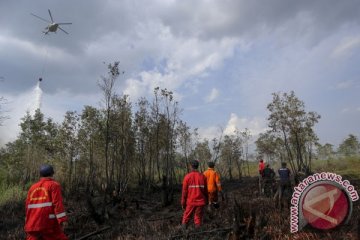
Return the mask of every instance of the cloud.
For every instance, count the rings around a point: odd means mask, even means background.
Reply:
[[[360,47],[360,36],[355,36],[357,37],[348,37],[342,40],[335,48],[332,53],[332,56],[336,58],[347,56],[353,53],[356,49]]]
[[[207,127],[202,127],[198,128],[198,131],[200,138],[204,139],[211,140],[215,138],[217,138],[217,139],[222,135],[221,131],[222,131],[220,126],[211,126]]]
[[[261,118],[255,117],[251,119],[247,118],[239,118],[236,113],[231,113],[228,121],[224,129],[220,125],[218,126],[200,127],[199,129],[199,133],[202,138],[210,139],[217,138],[221,135],[221,131],[223,131],[223,134],[229,135],[233,135],[236,131],[243,131],[246,129],[248,129],[253,137],[256,136],[261,133],[266,132],[267,128],[265,121]]]
[[[336,89],[347,89],[352,87],[356,84],[352,81],[344,81],[337,83],[337,84],[335,88]]]
[[[21,54],[28,55],[36,59],[43,59],[45,55],[49,59],[47,60],[53,61],[57,63],[61,62],[65,59],[69,59],[70,55],[68,55],[66,51],[55,46],[45,45],[46,44],[41,45],[25,39],[20,39],[15,36],[0,33],[0,50],[1,48],[5,51],[11,53],[12,49],[16,49],[16,53],[21,52]]]
[[[168,49],[162,49],[167,52],[167,56],[163,64],[164,64],[163,69],[154,68],[146,71],[141,71],[135,77],[127,79],[124,88],[124,92],[131,95],[129,96],[134,99],[139,97],[139,93],[151,94],[155,87],[167,88],[173,90],[176,94],[176,90],[182,86],[188,86],[193,92],[197,91],[196,87],[200,79],[205,78],[209,72],[219,68],[225,59],[230,58],[233,54],[234,47],[237,43],[236,39],[225,38],[218,41],[203,41],[193,38],[188,39],[176,38],[169,33],[165,34],[169,34],[164,41],[163,47]],[[155,54],[153,57],[159,62],[162,57]]]
[[[43,48],[41,48],[35,44],[29,41],[25,40],[19,39],[15,37],[7,35],[0,35],[0,47],[3,49],[5,49],[5,47],[10,48],[15,48],[25,53],[28,53],[33,55],[41,53],[43,54],[45,53],[45,49]]]
[[[351,110],[351,108],[347,107],[343,108],[341,110],[342,113],[349,113]]]
[[[239,118],[235,113],[231,113],[230,118],[227,123],[227,124],[224,128],[219,125],[215,126],[199,127],[198,130],[200,138],[205,139],[211,140],[215,138],[219,138],[222,134],[231,135],[235,134],[235,131],[243,131],[247,128],[250,132],[251,138],[250,144],[253,145],[253,140],[261,133],[266,132],[267,128],[265,121],[261,118],[255,117],[251,119],[245,118]],[[254,148],[254,146],[251,147]]]
[[[251,119],[245,118],[239,118],[236,113],[231,113],[227,124],[224,130],[224,133],[229,135],[233,134],[237,130],[242,131],[246,129],[247,128],[252,136],[255,136],[266,131],[267,129],[265,122],[262,118],[259,118],[255,117]]]
[[[215,88],[212,88],[212,89],[209,95],[205,97],[205,102],[209,103],[214,101],[219,95],[219,90]]]
[[[95,95],[88,94],[84,95],[78,94],[75,95],[67,91],[60,91],[51,95],[44,93],[38,85],[35,85],[34,87],[26,91],[16,95],[7,94],[3,96],[7,100],[7,104],[3,105],[6,114],[10,115],[10,119],[4,121],[3,126],[0,126],[0,146],[10,141],[14,141],[20,132],[20,123],[22,119],[28,111],[32,115],[33,115],[37,107],[41,105],[41,112],[44,114],[45,118],[51,118],[58,123],[62,122],[66,111],[81,111],[84,105],[89,105],[96,106],[100,104],[101,94],[93,94]]]
[[[44,37],[41,33],[43,23],[32,17],[29,12],[47,16],[47,10],[42,10],[45,1],[38,1],[31,4],[24,0],[16,3],[2,2],[0,6],[0,16],[8,21],[0,21],[0,28],[21,41],[30,43],[41,48],[47,44],[53,63],[48,63],[48,71],[56,75],[62,74],[63,78],[72,83],[71,89],[77,92],[97,91],[96,84],[84,84],[90,77],[95,78],[104,73],[100,62],[120,60],[123,68],[129,74],[126,78],[141,80],[139,65],[146,57],[151,56],[156,62],[167,58],[166,70],[179,76],[174,78],[175,83],[169,85],[174,86],[174,90],[194,77],[200,79],[208,75],[209,71],[220,68],[225,60],[231,57],[235,49],[239,47],[240,42],[254,42],[271,32],[279,32],[279,42],[287,38],[286,44],[290,44],[295,40],[307,37],[317,42],[324,38],[334,30],[350,22],[356,24],[359,20],[359,6],[351,1],[344,3],[333,1],[329,3],[301,1],[293,4],[286,4],[282,1],[272,0],[266,5],[257,0],[246,2],[232,0],[220,3],[216,1],[166,1],[155,1],[150,7],[146,1],[126,2],[109,1],[102,3],[92,0],[76,2],[77,8],[73,8],[73,3],[50,3],[49,7],[57,18],[73,22],[69,35],[55,34]],[[26,56],[24,62],[18,57],[19,64],[25,66],[35,58],[42,58],[44,50],[32,49],[36,56]],[[46,90],[54,92],[58,89],[69,88],[61,81],[56,81]],[[4,47],[10,50],[12,56],[20,56],[19,50],[7,43]],[[8,88],[12,91],[22,87],[14,84]],[[39,74],[28,72],[20,77]],[[55,60],[60,58],[65,60],[60,63]],[[145,82],[143,88],[150,88]],[[35,64],[29,70],[37,68]],[[148,5],[146,9],[142,8],[143,5]],[[37,64],[43,65],[40,59]],[[77,9],[84,9],[80,13]],[[154,72],[156,68],[150,70]]]
[[[351,106],[351,107],[349,106],[347,107],[343,107],[340,111],[341,113],[346,114],[350,114],[354,115],[351,117],[355,118],[354,117],[356,118],[356,116],[358,113],[359,111],[360,113],[360,107]]]
[[[1,135],[0,138],[0,144],[4,144],[10,141],[15,140],[19,133],[20,128],[19,126],[21,117],[24,117],[27,111],[32,115],[35,111],[36,106],[38,106],[38,102],[41,94],[41,90],[39,90],[36,85],[35,87],[31,89],[16,96],[14,95],[4,95],[4,98],[7,99],[7,103],[4,107],[4,111],[6,111],[11,116],[9,120],[4,121],[3,126],[0,126]]]
[[[45,1],[20,1],[0,1],[0,76],[4,77],[0,87],[0,96],[7,96],[13,99],[24,97],[40,76],[45,77],[42,86],[44,99],[42,108],[57,111],[50,114],[59,115],[66,110],[81,109],[81,104],[92,104],[102,97],[96,81],[107,73],[105,62],[120,61],[120,68],[126,72],[119,80],[118,91],[128,94],[133,102],[140,97],[152,97],[154,87],[166,88],[174,92],[177,100],[182,100],[180,106],[185,105],[185,110],[193,109],[186,120],[197,126],[208,126],[205,136],[211,135],[214,128],[208,125],[217,123],[228,124],[230,133],[236,126],[243,128],[262,129],[261,119],[265,119],[266,104],[270,102],[272,92],[295,90],[297,95],[316,110],[335,105],[341,99],[347,107],[349,102],[359,102],[359,97],[354,88],[358,82],[359,42],[360,36],[355,34],[359,32],[360,20],[360,5],[357,0],[341,1],[296,1],[290,4],[284,0],[269,0],[266,5],[261,0],[245,1],[229,0],[225,1],[203,0],[174,0],[168,1],[156,0],[149,4],[147,0],[131,1],[111,1],[81,0],[75,2]],[[67,28],[69,35],[60,33],[43,36],[44,23],[31,16],[30,12],[47,18],[47,8],[51,9],[55,18],[74,23]],[[208,92],[206,101],[214,103],[197,106]],[[357,132],[359,119],[353,119],[351,125]],[[327,86],[336,86],[344,91],[335,91]],[[231,113],[235,114],[230,123],[228,117]],[[340,83],[339,79],[351,79]],[[220,92],[222,97],[220,102],[218,96]]]

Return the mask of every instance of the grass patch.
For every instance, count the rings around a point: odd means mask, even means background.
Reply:
[[[248,164],[248,166],[246,162],[243,163],[243,170],[244,176],[248,176],[250,172],[250,176],[257,176],[259,175],[258,170],[258,164],[260,163],[256,162],[250,162],[249,160]]]
[[[1,185],[0,186],[0,206],[4,206],[6,204],[10,202],[14,202],[25,201],[27,193],[26,189],[25,192],[22,187],[23,186],[17,185],[7,186],[3,184]]]
[[[313,167],[312,169],[316,172],[321,172],[325,171],[329,172],[333,172],[340,175],[346,176],[350,176],[354,178],[360,178],[360,156],[352,156],[350,157],[342,157],[334,159],[324,160],[315,160],[313,163]]]

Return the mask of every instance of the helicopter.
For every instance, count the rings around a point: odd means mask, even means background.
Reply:
[[[42,32],[45,34],[49,34],[47,33],[52,32],[56,33],[57,29],[59,29],[65,33],[68,34],[70,34],[67,32],[58,25],[69,25],[73,23],[58,23],[54,22],[50,9],[48,9],[49,14],[50,16],[51,22],[47,20],[32,13],[30,14],[33,16],[40,19],[50,24],[44,29],[46,30]]]

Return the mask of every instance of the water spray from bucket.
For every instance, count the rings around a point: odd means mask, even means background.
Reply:
[[[41,82],[40,78],[32,92],[33,100],[32,102],[31,100],[31,106],[29,108],[30,114],[34,114],[36,110],[41,108],[42,92],[42,90],[40,86]]]

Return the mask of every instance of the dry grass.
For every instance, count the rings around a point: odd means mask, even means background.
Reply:
[[[320,172],[325,171],[337,173],[337,174],[357,179],[360,179],[360,156],[352,156],[350,157],[345,157],[333,159],[325,160],[319,160],[313,161],[313,170],[317,172]]]

